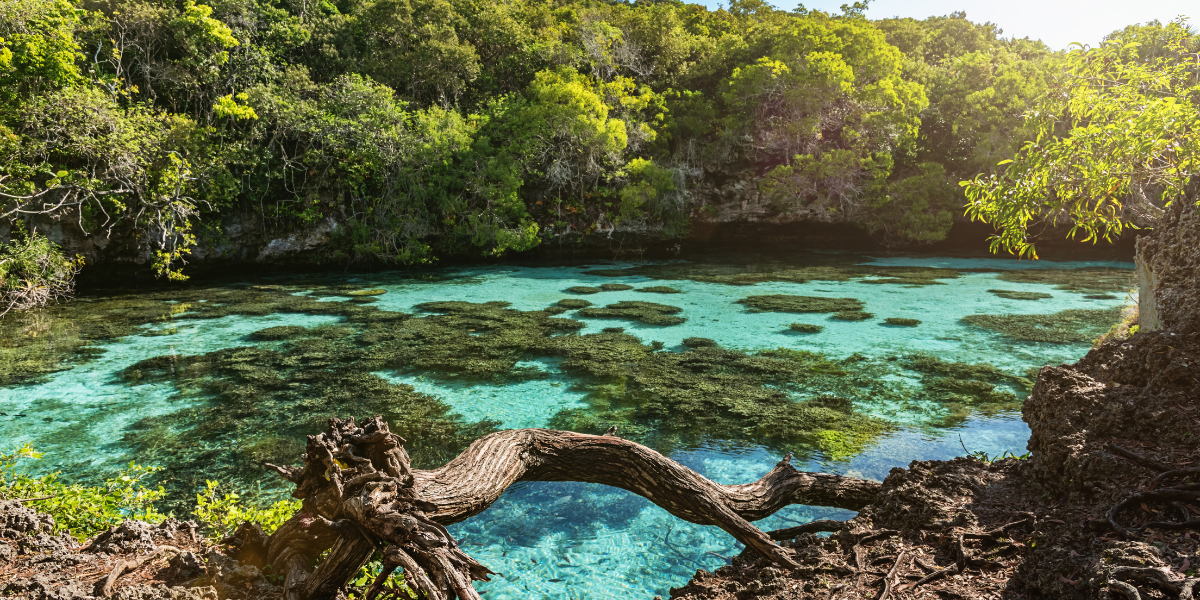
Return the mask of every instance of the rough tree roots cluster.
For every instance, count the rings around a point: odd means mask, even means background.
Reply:
[[[387,423],[379,415],[360,424],[353,420],[332,419],[325,433],[309,437],[302,467],[266,465],[296,485],[293,495],[303,500],[303,508],[269,537],[248,523],[234,536],[239,561],[273,565],[284,577],[285,597],[291,600],[319,600],[334,597],[376,550],[384,557],[384,569],[366,596],[375,599],[388,575],[402,567],[408,585],[431,600],[479,599],[471,581],[486,580],[491,571],[462,551],[445,527],[483,511],[511,485],[520,481],[575,481],[610,485],[640,494],[678,517],[694,523],[716,525],[779,566],[791,571],[801,566],[767,534],[750,523],[791,504],[823,505],[858,510],[870,502],[881,488],[878,482],[795,470],[786,457],[759,481],[739,485],[720,485],[646,447],[617,437],[614,428],[602,436],[543,429],[504,430],[478,439],[447,465],[431,471],[411,470],[404,439],[389,431]],[[313,559],[328,550],[328,557],[309,573]]]

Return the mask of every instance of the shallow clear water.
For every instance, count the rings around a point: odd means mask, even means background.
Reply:
[[[1126,263],[1058,263],[930,257],[845,258],[847,262],[878,267],[927,267],[959,270],[958,277],[923,286],[867,283],[879,275],[857,276],[844,281],[767,281],[748,286],[679,279],[660,280],[642,276],[600,276],[588,271],[637,267],[631,263],[599,263],[566,267],[500,266],[444,269],[415,278],[403,271],[365,276],[279,277],[250,282],[288,285],[292,294],[308,294],[330,303],[350,301],[346,295],[327,295],[330,284],[385,289],[369,307],[423,316],[417,305],[430,301],[506,302],[519,311],[539,311],[565,298],[583,298],[598,306],[624,301],[655,302],[679,307],[686,323],[663,327],[622,319],[583,318],[574,310],[561,315],[586,324],[579,332],[555,335],[589,335],[616,326],[648,343],[660,341],[665,352],[685,352],[685,338],[706,337],[723,347],[752,353],[779,347],[818,352],[836,360],[859,354],[885,365],[888,358],[925,352],[945,361],[988,364],[1016,377],[1043,365],[1075,361],[1087,351],[1088,344],[1019,341],[962,321],[971,314],[1048,314],[1070,309],[1114,308],[1128,299],[1114,288],[1111,299],[1087,299],[1084,292],[1057,289],[1053,282],[999,281],[999,272],[1010,269],[1132,268]],[[714,569],[740,551],[735,541],[719,529],[689,524],[624,491],[584,484],[536,483],[518,485],[482,514],[452,528],[468,552],[502,575],[479,587],[491,598],[615,598],[665,596],[669,587],[681,585],[699,568]],[[250,333],[284,325],[314,328],[348,322],[347,318],[327,313],[231,314],[202,320],[172,319],[141,325],[138,333],[170,329],[167,335],[128,335],[93,342],[92,357],[34,381],[0,386],[0,451],[28,441],[48,455],[41,469],[58,468],[70,474],[116,466],[138,456],[130,451],[138,425],[212,403],[212,393],[188,380],[122,378],[122,371],[142,360],[169,355],[197,355],[236,347],[281,348],[285,342],[250,339]],[[950,458],[969,451],[1023,453],[1029,431],[1014,408],[967,410],[961,418],[946,420],[949,409],[937,403],[894,400],[856,401],[853,409],[896,425],[848,457],[796,448],[801,467],[882,480],[890,469],[917,460]],[[400,365],[362,367],[385,381],[405,385],[448,404],[464,424],[491,419],[503,428],[542,427],[563,410],[589,411],[594,385],[549,356],[529,356],[516,365],[526,376],[511,380],[466,379]],[[765,474],[791,445],[702,438],[669,448],[670,456],[720,483],[746,482]],[[752,312],[737,299],[767,294],[857,298],[875,318],[863,321],[837,321],[822,313]],[[759,523],[765,529],[785,527],[819,518],[849,518],[848,511],[795,505]],[[682,293],[656,294],[630,290],[581,295],[563,292],[569,287],[606,284],[667,285]],[[1034,301],[999,298],[989,289],[1048,293],[1051,297]],[[882,324],[887,316],[920,319],[919,327],[899,327]],[[824,326],[818,334],[800,334],[788,329],[792,322]],[[336,408],[342,415],[359,413],[352,394]],[[896,381],[919,386],[914,374],[896,371]],[[791,261],[802,267],[809,257]]]

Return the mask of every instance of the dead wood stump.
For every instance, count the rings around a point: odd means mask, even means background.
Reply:
[[[511,485],[520,481],[570,481],[606,484],[637,493],[678,517],[694,523],[719,526],[741,542],[789,570],[799,566],[788,553],[749,521],[763,518],[790,504],[822,505],[857,510],[869,503],[881,488],[878,482],[827,474],[799,472],[789,465],[790,454],[759,481],[737,485],[720,485],[649,448],[609,434],[599,436],[544,429],[505,430],[480,438],[444,467],[428,471],[411,469],[403,438],[389,431],[387,423],[379,415],[358,425],[354,419],[332,419],[326,432],[308,438],[303,467],[266,465],[297,486],[292,495],[303,500],[303,508],[266,540],[267,560],[283,576],[287,600],[324,600],[334,597],[376,550],[384,556],[384,571],[367,595],[373,600],[388,574],[401,567],[409,585],[430,600],[480,599],[471,581],[488,580],[489,570],[462,551],[445,527],[485,510]],[[314,571],[309,572],[312,560],[328,549],[331,553]]]

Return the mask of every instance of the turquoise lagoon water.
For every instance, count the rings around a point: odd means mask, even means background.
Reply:
[[[587,319],[572,311],[560,315],[586,322],[581,335],[617,326],[647,342],[661,342],[665,351],[683,351],[683,339],[704,336],[725,347],[753,351],[780,347],[816,351],[838,359],[856,353],[875,358],[923,352],[950,361],[991,364],[1015,376],[1046,364],[1070,363],[1085,354],[1089,345],[1022,342],[962,322],[971,314],[1046,314],[1071,309],[1111,308],[1130,301],[1122,292],[1110,299],[1094,299],[1044,283],[1016,283],[997,279],[1005,269],[1132,268],[1127,262],[1058,263],[931,257],[860,257],[851,262],[884,267],[934,267],[960,270],[959,277],[924,286],[870,284],[873,275],[844,281],[764,282],[749,286],[636,276],[600,276],[588,271],[622,269],[646,264],[606,262],[569,266],[495,266],[442,269],[417,279],[405,272],[321,278],[322,282],[385,289],[372,306],[389,311],[420,313],[415,306],[429,301],[508,302],[518,310],[540,310],[570,296],[587,299],[597,306],[628,300],[657,302],[680,307],[686,323],[663,328],[620,319]],[[452,528],[468,552],[501,575],[479,586],[491,598],[647,598],[683,584],[698,568],[715,569],[741,550],[738,544],[720,529],[691,525],[624,491],[587,484],[527,483],[515,486],[487,511]],[[280,344],[249,340],[247,334],[278,325],[316,326],[338,324],[340,316],[271,313],[260,316],[237,315],[143,326],[142,333],[173,326],[171,335],[130,335],[98,344],[94,357],[28,384],[0,387],[0,451],[28,442],[48,454],[41,469],[111,468],[133,459],[125,442],[127,430],[144,417],[171,414],[205,399],[164,382],[132,384],[117,377],[123,369],[147,358],[173,354],[199,354],[232,347]],[[890,469],[918,460],[951,458],[970,451],[1023,453],[1029,431],[1015,411],[973,415],[941,428],[939,407],[867,401],[855,409],[899,425],[852,457],[837,460],[810,451],[797,467],[882,480]],[[468,421],[499,420],[504,428],[543,427],[559,410],[586,408],[587,393],[551,360],[537,359],[519,364],[546,375],[513,383],[457,382],[415,371],[373,371],[379,376],[440,398]],[[675,449],[671,456],[719,483],[740,483],[761,477],[782,457],[778,449],[712,439],[697,446]],[[867,321],[837,321],[824,314],[755,313],[735,300],[764,293],[861,299],[875,318]],[[850,518],[852,512],[794,505],[759,523],[766,530],[822,518]],[[656,294],[627,290],[576,296],[563,291],[571,286],[597,286],[606,283],[671,286],[682,293]],[[990,289],[1048,293],[1052,297],[1035,301],[999,299]],[[313,278],[274,277],[251,282],[303,286]],[[796,321],[824,326],[817,334],[796,334],[787,327]],[[883,326],[887,316],[920,319],[918,327]],[[345,296],[325,296],[321,301],[346,302]],[[344,414],[358,414],[347,404]]]

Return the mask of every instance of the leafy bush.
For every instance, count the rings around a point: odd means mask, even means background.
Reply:
[[[166,494],[162,488],[148,489],[141,484],[142,479],[160,470],[160,468],[139,466],[132,462],[114,478],[108,479],[103,487],[96,487],[60,482],[57,473],[35,476],[16,468],[21,461],[39,459],[44,455],[27,444],[10,454],[0,454],[0,493],[11,499],[37,499],[25,502],[30,506],[51,515],[55,520],[57,532],[66,532],[82,541],[128,519],[136,519],[153,523],[162,521],[166,516],[156,511],[153,504]]]
[[[267,534],[272,533],[301,508],[300,500],[288,499],[280,500],[266,507],[260,508],[243,505],[239,495],[233,492],[218,493],[220,485],[217,481],[208,480],[204,491],[197,494],[196,507],[192,513],[202,525],[206,537],[214,541],[222,539],[231,534],[243,521],[258,523]]]
[[[36,231],[22,232],[8,243],[0,245],[0,316],[13,309],[24,310],[43,306],[58,300],[70,298],[74,292],[74,278],[83,264],[83,257],[67,258],[58,246]]]

